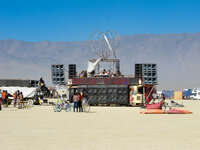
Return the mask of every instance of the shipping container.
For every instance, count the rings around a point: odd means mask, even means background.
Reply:
[[[162,92],[164,95],[166,99],[173,99],[174,95],[174,91],[172,90],[163,90]]]
[[[183,91],[174,91],[174,99],[177,100],[182,100],[183,98]]]

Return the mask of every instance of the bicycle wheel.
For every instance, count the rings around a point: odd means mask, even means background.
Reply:
[[[23,101],[25,102],[21,103],[22,106],[20,106],[24,109],[28,109],[28,101]]]
[[[72,108],[72,105],[71,104],[67,104],[65,109],[67,113],[68,112],[71,112]]]
[[[56,104],[53,104],[53,109],[55,113],[56,111]]]
[[[62,105],[58,104],[57,103],[54,107],[54,111],[57,112],[61,112],[62,110]]]
[[[34,107],[33,106],[33,100],[28,100],[28,108]]]
[[[90,110],[90,106],[87,100],[84,100],[82,105],[84,113],[85,112],[89,112]]]

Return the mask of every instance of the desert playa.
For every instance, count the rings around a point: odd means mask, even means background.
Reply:
[[[53,112],[52,106],[34,106],[33,108],[26,110],[27,109],[20,110],[12,108],[4,108],[2,112],[0,112],[0,121],[1,125],[0,132],[0,144],[2,150],[80,150],[131,150],[136,149],[147,150],[199,150],[200,144],[200,113],[199,109],[200,105],[200,101],[184,101],[185,109],[191,110],[194,114],[140,114],[141,107],[91,107],[91,113],[57,112]]]

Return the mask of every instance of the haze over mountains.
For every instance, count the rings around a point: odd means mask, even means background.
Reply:
[[[159,87],[162,89],[179,89],[196,87],[200,86],[200,33],[191,34],[187,33],[182,34],[145,34],[126,36],[121,37],[120,46],[117,52],[117,56],[121,59],[121,72],[124,74],[134,74],[134,63],[158,63],[158,77]],[[10,39],[5,40],[0,40],[0,78],[39,79],[42,75],[49,85],[51,82],[51,77],[50,68],[51,64],[55,64],[59,63],[67,65],[73,63],[77,64],[78,72],[87,68],[87,60],[96,57],[94,53],[92,52],[89,41],[77,42],[52,42],[48,41],[38,42],[29,42]]]

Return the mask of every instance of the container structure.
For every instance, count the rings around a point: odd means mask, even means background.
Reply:
[[[183,98],[183,91],[174,91],[174,99],[177,100],[182,100]]]
[[[39,81],[37,80],[29,80],[15,79],[0,79],[0,87],[38,87],[38,85]]]
[[[136,64],[135,75],[128,76],[124,75],[120,72],[120,66],[119,59],[105,59],[100,58],[100,59],[89,60],[88,65],[88,70],[87,68],[86,76],[82,77],[82,76],[76,74],[76,69],[73,75],[68,77],[67,85],[69,90],[69,95],[70,99],[76,93],[81,91],[86,94],[90,105],[110,105],[114,104],[121,105],[136,105],[140,104],[149,103],[153,98],[153,93],[155,93],[155,89],[154,89],[157,84],[157,69],[156,64]],[[102,63],[111,66],[112,69],[108,70],[102,67]]]
[[[88,96],[88,100],[91,105],[106,104],[111,105],[109,104],[125,105],[129,105],[129,86],[132,85],[138,85],[138,80],[135,78],[130,78],[120,77],[122,78],[116,77],[118,78],[76,78],[68,79],[68,82],[70,98],[75,92],[78,92],[83,91],[83,93],[86,92]]]
[[[135,64],[135,77],[138,78],[142,78],[144,84],[149,84],[156,85],[158,84],[157,77],[157,65],[155,64]]]
[[[172,90],[163,90],[162,92],[164,95],[166,99],[173,99],[174,97],[174,91]]]
[[[65,69],[64,71],[65,67],[64,69],[64,64],[53,64],[52,66],[51,64],[51,69],[52,83],[55,85],[65,85],[66,84],[65,77]]]

